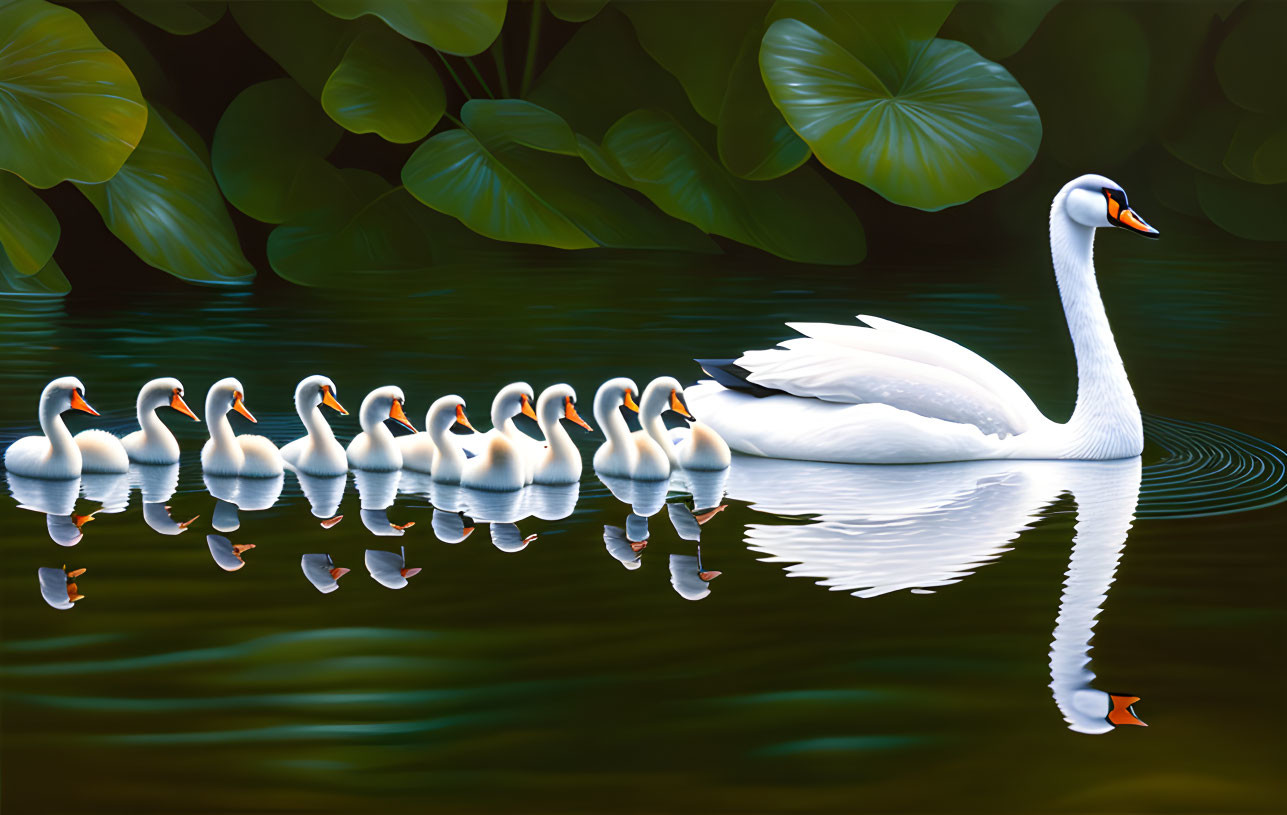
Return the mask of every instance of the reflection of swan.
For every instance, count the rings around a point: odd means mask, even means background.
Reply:
[[[513,553],[523,550],[533,541],[537,539],[538,535],[532,534],[525,537],[514,523],[502,522],[492,522],[490,526],[491,539],[494,546],[499,550],[506,553]]]
[[[560,520],[571,515],[575,508],[579,497],[579,482],[559,485],[532,484],[524,490],[524,507],[527,514],[546,521]]]
[[[258,478],[280,476],[284,470],[278,448],[266,437],[250,434],[234,435],[227,413],[235,411],[253,423],[258,422],[244,405],[245,389],[237,379],[229,377],[218,381],[209,388],[205,404],[206,422],[211,436],[203,447],[201,457],[203,472],[210,475]]]
[[[281,457],[296,470],[315,476],[340,476],[348,472],[348,463],[345,450],[336,439],[320,408],[324,405],[342,415],[349,415],[336,398],[337,389],[333,381],[324,376],[312,375],[298,382],[294,397],[297,414],[306,430],[306,436],[288,443],[281,450]]]
[[[718,470],[679,470],[672,477],[671,489],[689,492],[692,496],[694,509],[701,511],[719,506],[724,495],[729,475],[729,467]]]
[[[609,476],[596,472],[599,479],[618,500],[631,506],[633,512],[641,516],[648,517],[660,511],[664,503],[670,484],[665,480],[639,480]]]
[[[225,536],[210,534],[207,538],[208,547],[215,562],[221,569],[231,572],[239,570],[246,565],[241,554],[256,547],[254,544],[234,544]]]
[[[671,583],[676,592],[685,599],[696,602],[710,595],[709,583],[723,572],[704,569],[701,561],[700,546],[695,556],[671,554],[669,560]]]
[[[7,471],[6,476],[10,492],[20,508],[38,512],[46,516],[47,529],[51,540],[62,546],[74,546],[82,540],[82,527],[93,518],[93,513],[75,513],[76,501],[80,493],[81,478],[55,479],[30,478]]]
[[[623,406],[638,413],[639,407],[633,399],[639,388],[631,379],[619,377],[604,382],[599,388],[594,398],[593,413],[607,439],[596,451],[593,461],[596,473],[612,477],[645,480],[665,479],[669,475],[670,465],[664,450],[647,434],[633,435],[619,409]]]
[[[200,516],[195,516],[185,521],[175,521],[170,514],[170,507],[163,503],[150,503],[143,505],[143,513],[144,519],[148,526],[158,533],[166,535],[177,535],[186,531]]]
[[[74,478],[83,472],[83,452],[61,418],[63,412],[74,409],[96,416],[100,415],[84,401],[84,386],[76,377],[63,377],[51,381],[42,391],[38,409],[39,423],[44,435],[23,437],[12,443],[5,451],[4,461],[7,472],[22,476],[52,479]]]
[[[360,516],[365,527],[374,534],[384,536],[401,536],[407,528],[413,527],[414,521],[403,524],[394,524],[388,520],[387,510],[395,501],[401,476],[401,471],[380,472],[361,470],[355,470],[353,474],[360,501]]]
[[[604,544],[608,553],[628,570],[637,570],[642,564],[642,554],[647,545],[648,534],[646,520],[643,518],[643,529],[631,528],[629,521],[639,517],[632,515],[627,518],[627,528],[608,525],[604,525]]]
[[[671,376],[656,377],[646,386],[639,403],[642,430],[635,433],[645,433],[657,442],[666,454],[673,468],[702,471],[718,471],[728,467],[732,458],[728,446],[718,434],[706,424],[696,422],[681,398],[683,386]],[[661,415],[667,410],[673,410],[692,422],[691,426],[667,430]]]
[[[716,515],[727,508],[724,504],[696,513],[683,503],[671,502],[666,505],[671,522],[677,534],[681,539],[695,542],[699,542],[701,537],[701,528]]]
[[[338,579],[348,573],[351,569],[340,567],[335,567],[329,554],[304,554],[301,559],[301,569],[310,583],[322,593],[331,593],[338,589]]]
[[[729,495],[750,502],[754,509],[778,515],[812,516],[799,525],[748,524],[747,543],[765,562],[786,563],[789,575],[818,578],[818,584],[866,598],[901,590],[923,593],[957,582],[1010,549],[1007,545],[1038,518],[1043,509],[1067,491],[1077,503],[1076,533],[1051,653],[1052,692],[1071,729],[1088,733],[1107,732],[1114,724],[1138,724],[1129,708],[1135,697],[1113,696],[1090,687],[1089,642],[1095,618],[1110,586],[1138,500],[1142,466],[1138,458],[1107,462],[987,461],[901,467],[848,465],[738,458],[732,469]]]
[[[143,506],[143,517],[148,526],[158,533],[166,535],[179,535],[192,525],[200,516],[195,516],[185,521],[176,521],[170,514],[170,507],[167,503],[172,497],[177,489],[179,478],[179,464],[151,464],[133,463],[130,474],[132,484],[138,488]]]
[[[442,542],[452,544],[463,542],[473,532],[475,528],[472,522],[467,522],[463,512],[446,511],[434,508],[432,515],[432,528],[435,535]]]
[[[180,448],[173,434],[155,412],[164,407],[170,407],[198,422],[198,418],[183,400],[183,385],[178,379],[166,377],[151,380],[140,389],[136,403],[136,411],[140,429],[125,436],[121,441],[130,461],[153,465],[170,465],[179,463]]]
[[[1066,184],[1054,198],[1050,216],[1050,241],[1055,274],[1078,363],[1078,397],[1072,417],[1065,425],[1049,421],[1012,379],[978,355],[942,337],[885,320],[860,316],[871,328],[817,323],[792,325],[806,336],[786,341],[777,348],[748,352],[736,360],[705,360],[701,364],[714,379],[688,389],[690,406],[740,451],[779,458],[878,463],[903,463],[1007,458],[1104,460],[1138,456],[1144,447],[1140,413],[1108,323],[1095,275],[1091,252],[1097,227],[1117,226],[1154,238],[1158,233],[1129,210],[1125,194],[1117,184],[1099,175],[1085,175]]]
[[[63,610],[71,609],[76,601],[83,599],[84,595],[80,594],[77,584],[71,581],[87,571],[83,568],[67,571],[65,566],[61,568],[42,567],[38,569],[38,578],[42,597],[48,605],[56,609]]]
[[[239,527],[238,510],[257,511],[271,508],[279,498],[284,485],[284,473],[270,478],[246,478],[226,476],[216,476],[203,472],[203,481],[210,495],[216,499],[216,507],[212,517],[212,524],[216,530],[225,532],[234,531]]]
[[[403,462],[402,453],[385,421],[393,420],[415,433],[415,428],[408,420],[404,410],[405,396],[401,388],[394,386],[383,386],[372,391],[364,398],[359,411],[359,420],[362,430],[350,443],[346,451],[348,464],[351,468],[375,471],[389,471],[401,469]]]
[[[372,578],[387,588],[394,589],[400,589],[408,585],[408,578],[412,577],[422,570],[418,567],[409,568],[405,567],[405,547],[397,553],[379,550],[365,550],[365,564]]]
[[[313,476],[297,470],[295,474],[304,496],[310,503],[311,514],[315,517],[324,520],[323,526],[327,526],[326,522],[333,521],[337,516],[347,482],[347,475],[327,476]]]

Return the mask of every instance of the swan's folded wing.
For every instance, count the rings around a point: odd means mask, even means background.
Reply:
[[[1006,408],[1014,433],[1025,432],[1041,414],[1021,387],[997,367],[976,353],[952,341],[931,333],[877,317],[859,314],[859,319],[871,327],[822,323],[787,323],[790,327],[804,335],[831,344],[926,364],[959,374],[994,394]]]
[[[798,338],[784,342],[777,348],[747,352],[736,363],[749,371],[748,381],[797,396],[847,404],[883,404],[927,417],[976,426],[985,433],[1003,436],[1020,433],[1027,425],[994,394],[967,377],[942,367],[810,338]]]

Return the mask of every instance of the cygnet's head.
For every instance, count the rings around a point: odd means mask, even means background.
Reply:
[[[383,386],[373,390],[364,398],[360,411],[361,424],[368,430],[387,419],[395,421],[413,432],[417,432],[405,414],[405,396],[401,388],[394,386]]]
[[[651,381],[645,389],[639,403],[639,408],[641,415],[650,416],[657,416],[667,410],[672,410],[687,418],[693,418],[682,398],[683,387],[677,380],[669,376],[661,376]]]
[[[54,379],[42,390],[41,401],[42,411],[47,406],[51,406],[58,414],[73,409],[79,410],[95,416],[101,415],[84,400],[85,387],[79,379],[71,376]]]
[[[348,411],[337,401],[337,387],[329,377],[318,375],[312,375],[300,381],[296,388],[295,399],[297,406],[311,408],[320,405],[324,405],[343,415],[348,415]]]
[[[177,379],[170,377],[162,377],[147,382],[140,391],[137,402],[137,407],[140,412],[155,410],[162,407],[170,407],[189,417],[195,421],[201,421],[183,400],[184,392],[183,384]]]
[[[236,411],[253,423],[257,421],[244,404],[245,390],[243,385],[236,378],[228,377],[218,381],[211,386],[207,395],[206,404],[207,422],[211,421],[215,415],[224,415],[230,411]]]

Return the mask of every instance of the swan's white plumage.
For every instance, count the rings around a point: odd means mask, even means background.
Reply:
[[[297,413],[307,432],[307,436],[291,441],[280,449],[281,457],[297,471],[320,477],[330,477],[344,475],[348,470],[348,463],[345,449],[336,439],[321,410],[323,404],[338,406],[337,389],[333,381],[324,376],[314,375],[301,380],[295,391],[295,402]]]
[[[182,383],[178,379],[167,377],[151,380],[141,388],[136,401],[136,411],[140,429],[125,436],[121,441],[130,461],[150,465],[170,465],[179,463],[180,447],[173,433],[162,421],[157,413],[163,407],[173,407],[184,410],[194,420],[199,421],[182,400],[184,390]]]
[[[359,419],[362,430],[350,443],[346,451],[348,464],[351,468],[379,472],[398,470],[404,465],[402,453],[385,421],[400,415],[404,416],[405,396],[401,388],[394,386],[384,386],[371,391],[364,399],[359,412]]]
[[[522,460],[526,482],[531,483],[538,457],[544,450],[545,445],[518,428],[514,418],[521,414],[533,414],[532,403],[535,398],[532,387],[526,382],[514,382],[500,389],[493,400],[490,413],[493,428],[483,433],[476,432],[458,437],[456,442],[471,456],[483,456],[494,436],[503,435],[512,443],[513,448]]]
[[[245,394],[245,389],[237,379],[229,377],[214,383],[208,392],[205,405],[206,419],[211,438],[203,446],[201,459],[203,471],[206,475],[252,478],[274,478],[283,474],[284,470],[280,454],[276,446],[266,437],[248,434],[234,435],[227,414],[236,408]]]
[[[459,485],[463,477],[468,459],[456,437],[450,432],[451,428],[464,413],[465,401],[457,395],[451,394],[439,398],[432,404],[426,416],[426,433],[433,441],[433,454],[431,466],[432,479],[435,484]]]
[[[82,458],[82,473],[111,474],[121,474],[129,472],[129,456],[121,440],[113,434],[100,429],[89,429],[76,434],[74,439],[81,452]]]
[[[727,468],[731,460],[730,448],[713,428],[694,420],[680,399],[684,392],[682,385],[673,377],[663,376],[654,379],[646,386],[639,402],[641,430],[634,433],[635,437],[646,435],[652,438],[667,457],[671,468],[712,471]],[[691,427],[667,429],[661,415],[667,410],[676,410],[692,422]]]
[[[537,420],[546,441],[535,455],[532,480],[537,485],[564,485],[577,483],[581,476],[583,466],[580,452],[560,420],[565,419],[581,424],[585,429],[589,428],[575,411],[576,393],[570,385],[561,383],[547,387],[541,394],[536,405]]]
[[[75,407],[79,409],[93,412],[83,401],[84,385],[76,377],[62,377],[49,382],[42,391],[38,408],[39,422],[44,435],[23,437],[11,444],[5,451],[4,460],[6,470],[17,475],[37,478],[58,479],[75,478],[82,474],[83,460],[82,451],[63,421],[60,414]]]
[[[594,466],[597,473],[611,477],[647,481],[663,480],[670,475],[670,462],[665,450],[645,432],[631,433],[619,409],[640,392],[631,378],[619,377],[604,382],[597,391],[594,402],[594,416],[607,438],[594,455]]]

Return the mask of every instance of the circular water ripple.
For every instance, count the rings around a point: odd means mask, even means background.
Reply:
[[[1146,454],[1136,518],[1175,519],[1229,514],[1267,507],[1287,500],[1287,453],[1272,444],[1240,432],[1214,424],[1179,420],[1156,416],[1146,416],[1144,420],[1146,441],[1160,450],[1160,458],[1150,462]]]

